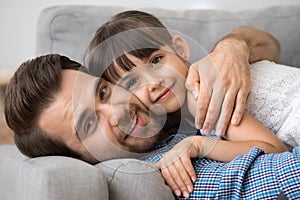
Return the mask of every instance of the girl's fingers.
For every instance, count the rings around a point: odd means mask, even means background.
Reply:
[[[175,194],[175,195],[179,197],[180,195],[181,197],[181,191],[178,186],[174,179],[169,170],[168,167],[163,167],[161,170],[162,175],[164,179],[169,186]]]
[[[196,174],[190,158],[186,157],[184,157],[182,158],[182,162],[184,165],[185,169],[188,174],[190,178],[190,181],[191,179],[193,183],[194,182],[196,181]]]
[[[181,159],[179,159],[176,163],[175,161],[175,166],[177,170],[178,173],[179,171],[179,176],[177,177],[173,177],[178,184],[182,192],[187,190],[189,193],[193,191],[193,185],[191,179],[191,178],[188,173],[186,169],[184,164],[183,164]],[[181,181],[184,184],[182,185],[181,186]],[[178,183],[177,181],[178,179]]]

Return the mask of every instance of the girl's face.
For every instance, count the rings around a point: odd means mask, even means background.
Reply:
[[[173,112],[177,110],[181,107],[185,100],[186,95],[185,80],[188,70],[183,59],[176,54],[169,47],[162,47],[161,49],[153,52],[149,58],[140,59],[129,54],[127,56],[136,67],[128,72],[119,72],[121,79],[116,83],[119,85],[133,93],[150,109],[156,114],[160,115],[160,114]]]

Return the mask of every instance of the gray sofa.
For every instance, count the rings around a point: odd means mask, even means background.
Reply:
[[[26,199],[30,200],[71,199],[87,199],[91,200],[114,199],[174,199],[171,191],[165,184],[159,172],[149,165],[138,160],[126,159],[107,161],[94,166],[75,159],[55,156],[30,159],[22,155],[14,145],[0,145],[0,199]],[[145,10],[159,17],[167,27],[181,32],[197,41],[206,51],[210,51],[216,41],[236,27],[245,25],[252,26],[271,33],[278,38],[281,44],[281,63],[294,66],[300,66],[300,6],[282,6],[256,10],[245,10],[237,12],[232,12],[220,10],[187,10],[177,11],[149,8]],[[58,53],[63,54],[82,63],[84,52],[96,29],[114,14],[129,9],[118,7],[84,6],[57,6],[45,9],[40,15],[38,23],[36,54],[39,55],[51,53]],[[191,59],[197,59],[198,55],[194,54]]]

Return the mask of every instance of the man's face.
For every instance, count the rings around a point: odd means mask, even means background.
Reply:
[[[133,156],[133,153],[137,153],[149,151],[152,148],[161,140],[161,134],[158,134],[161,128],[164,123],[164,119],[150,117],[147,109],[140,101],[125,90],[106,81],[75,70],[63,70],[62,75],[62,81],[60,89],[56,94],[54,102],[49,105],[41,114],[39,120],[39,126],[53,137],[60,140],[72,149],[83,154],[90,154],[100,161],[109,159]]]

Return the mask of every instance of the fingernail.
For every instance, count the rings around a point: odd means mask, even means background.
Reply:
[[[235,116],[231,121],[231,122],[233,125],[237,125],[238,124],[238,120]]]
[[[200,129],[201,133],[204,134],[205,134],[204,129]]]
[[[180,195],[181,197],[181,193],[180,190],[175,190],[175,195],[179,197]]]
[[[185,191],[184,190],[183,195],[186,199],[187,198],[189,197],[189,193]]]
[[[196,180],[196,177],[194,176],[191,177],[193,184]]]
[[[187,188],[190,193],[193,191],[193,187],[190,185],[188,185]]]
[[[223,136],[223,130],[221,129],[220,128],[217,132],[217,136],[219,137]]]
[[[196,100],[198,96],[198,93],[195,89],[194,91],[193,89],[192,94],[193,95]]]
[[[209,129],[205,129],[203,130],[204,134],[208,135],[210,132],[210,130]]]

